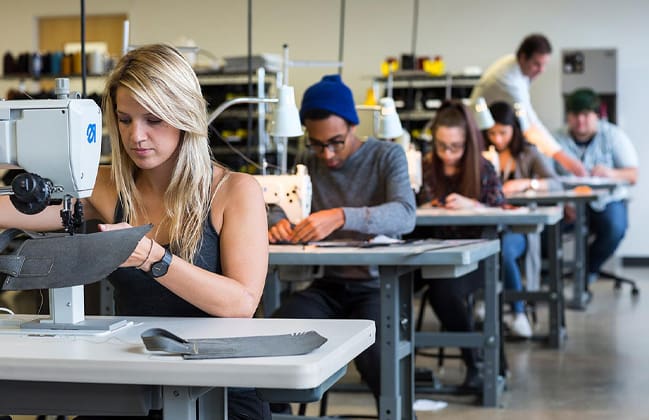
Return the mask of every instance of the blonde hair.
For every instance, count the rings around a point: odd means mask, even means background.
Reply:
[[[165,214],[159,225],[168,223],[171,250],[183,259],[192,262],[201,243],[203,224],[209,213],[211,203],[210,190],[213,178],[213,163],[207,135],[208,129],[206,103],[202,95],[198,80],[191,66],[175,48],[162,44],[154,44],[138,48],[123,56],[107,80],[103,101],[103,113],[110,136],[112,149],[112,174],[124,212],[124,221],[134,224],[141,221],[136,220],[138,211],[143,214],[142,204],[135,182],[138,169],[126,152],[120,137],[116,112],[116,92],[119,87],[128,89],[138,103],[155,116],[181,131],[177,162],[163,199]]]

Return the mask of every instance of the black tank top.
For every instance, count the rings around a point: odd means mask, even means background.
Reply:
[[[211,316],[178,296],[167,289],[146,273],[133,267],[115,269],[108,277],[114,288],[115,315],[144,316],[196,317],[207,317]],[[203,229],[202,242],[194,258],[194,265],[218,274],[222,274],[220,258],[220,243],[219,236],[211,222],[209,215],[203,223]],[[115,223],[123,222],[123,208],[120,200],[118,200],[115,211]]]

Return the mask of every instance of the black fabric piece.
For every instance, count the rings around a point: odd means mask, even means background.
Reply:
[[[148,351],[160,351],[175,354],[180,354],[186,359],[203,359],[228,358],[286,356],[307,354],[323,345],[328,340],[316,332],[312,331],[291,334],[241,337],[213,338],[205,338],[185,340],[162,328],[153,328],[145,331],[140,335]]]
[[[0,278],[2,282],[2,290],[24,290],[65,287],[88,284],[102,280],[112,272],[130,256],[143,236],[151,229],[151,224],[138,227],[98,233],[70,235],[66,233],[39,233],[9,229],[0,235],[0,244],[6,249],[10,242],[22,233],[28,236],[16,249],[12,254],[0,256]]]

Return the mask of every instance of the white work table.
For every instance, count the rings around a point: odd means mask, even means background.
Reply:
[[[146,318],[124,317],[135,324],[105,336],[36,336],[12,333],[2,333],[0,349],[0,413],[69,415],[78,414],[145,414],[150,409],[164,408],[164,420],[207,419],[227,419],[223,403],[228,387],[252,387],[263,393],[285,392],[292,396],[295,389],[296,402],[315,392],[320,394],[318,389],[324,384],[328,387],[343,374],[347,364],[375,341],[375,324],[370,320],[296,320],[258,319],[183,318]],[[183,338],[210,338],[282,334],[314,330],[329,340],[323,346],[306,355],[293,356],[194,360],[184,360],[181,356],[148,352],[139,337],[143,331],[153,327],[166,329]],[[9,316],[1,316],[0,323],[7,322]],[[34,316],[18,316],[30,321]],[[195,400],[200,397],[198,408]]]
[[[502,389],[498,377],[499,367],[499,331],[495,305],[496,293],[496,256],[499,249],[499,242],[495,240],[482,241],[462,244],[457,241],[447,241],[447,248],[435,243],[408,244],[372,247],[321,247],[297,245],[270,245],[269,259],[270,268],[279,266],[330,265],[373,265],[379,268],[381,303],[380,335],[381,357],[381,389],[379,419],[384,420],[409,420],[414,418],[413,406],[414,396],[414,327],[412,319],[413,284],[410,276],[403,276],[420,267],[427,277],[458,277],[476,269],[480,261],[487,260],[487,274],[486,287],[493,295],[489,302],[484,332],[473,334],[471,339],[485,348],[485,377],[483,393],[483,404],[487,406],[498,406]],[[271,269],[264,296],[264,306],[275,307],[279,304],[279,284]]]

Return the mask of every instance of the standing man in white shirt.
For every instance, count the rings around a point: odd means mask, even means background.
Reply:
[[[488,104],[498,101],[507,102],[517,110],[524,135],[529,142],[535,145],[545,155],[554,159],[570,172],[579,176],[587,176],[586,171],[582,163],[565,152],[539,119],[531,104],[530,91],[530,83],[545,70],[546,65],[549,61],[552,48],[548,39],[540,34],[531,34],[522,41],[515,55],[509,54],[499,59],[486,70],[473,90],[471,96],[471,100],[474,104],[478,98],[484,97]]]

